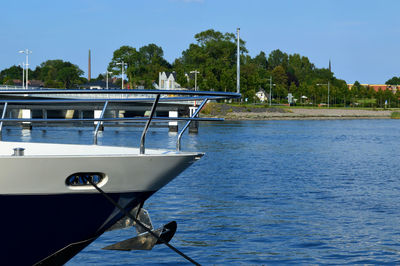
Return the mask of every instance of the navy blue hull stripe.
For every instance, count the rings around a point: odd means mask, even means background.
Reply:
[[[122,217],[122,213],[116,216],[105,226],[101,227],[109,218],[115,208],[111,203],[100,194],[61,194],[57,195],[0,195],[0,203],[2,215],[0,221],[0,226],[2,242],[2,246],[0,249],[0,257],[5,265],[31,265],[39,262],[71,244],[84,241],[89,239],[93,240],[101,234],[110,226]],[[155,192],[135,192],[133,193],[110,193],[109,195],[117,202],[123,198],[125,202],[129,202],[125,209],[131,209],[150,197]],[[91,241],[75,252],[75,254],[91,242]],[[66,257],[66,261],[70,259]]]

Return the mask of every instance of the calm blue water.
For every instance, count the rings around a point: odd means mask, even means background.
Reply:
[[[199,135],[184,135],[183,150],[207,152],[203,158],[147,201],[145,207],[149,212],[156,227],[173,220],[178,222],[178,230],[171,243],[202,264],[400,264],[400,166],[399,161],[400,139],[400,120],[331,120],[327,121],[254,121],[201,124]],[[67,264],[70,265],[186,264],[185,260],[164,246],[157,246],[151,251],[118,252],[100,250],[104,246],[134,236],[134,230],[127,229],[106,233]],[[38,140],[50,142],[91,143],[92,135],[88,129],[80,132],[63,129],[48,128],[46,133],[35,127],[32,132],[12,130],[6,132],[6,140]],[[101,144],[137,146],[141,130],[133,128],[106,129],[100,139]],[[148,135],[147,144],[151,147],[157,146],[174,148],[176,136],[168,134],[166,129],[154,129]]]

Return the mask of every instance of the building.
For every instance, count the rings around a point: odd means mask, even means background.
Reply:
[[[182,89],[179,83],[176,82],[176,72],[174,71],[172,72],[159,72],[159,81],[158,86],[154,86],[158,89],[163,90],[180,90]]]
[[[384,91],[389,90],[395,93],[400,89],[400,85],[395,85],[377,84],[360,84],[360,85],[365,87],[370,88],[377,92],[380,90]],[[355,84],[347,84],[347,85],[350,91],[354,85]]]
[[[262,102],[268,101],[268,99],[267,95],[263,89],[261,89],[256,93],[256,97]]]
[[[28,82],[28,86],[35,87],[44,87],[44,82],[39,80],[29,80]],[[14,80],[13,81],[14,85],[17,86],[22,86],[22,81],[18,79]]]
[[[101,80],[97,80],[95,81],[91,81],[88,83],[79,85],[79,88],[90,89],[105,89],[107,88],[107,84],[106,81]],[[108,87],[108,89],[121,89],[121,86],[117,86],[117,85],[111,82],[109,82]]]

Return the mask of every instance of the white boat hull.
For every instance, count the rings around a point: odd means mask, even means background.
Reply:
[[[90,184],[77,186],[69,185],[66,181],[69,176],[78,173],[103,173],[105,178],[97,185],[124,208],[130,210],[142,203],[155,192],[172,180],[195,161],[201,157],[202,153],[179,153],[154,150],[145,155],[139,155],[137,149],[83,145],[78,145],[23,143],[13,143],[1,142],[0,149],[5,154],[0,154],[0,205],[8,219],[0,219],[0,227],[2,231],[2,238],[6,244],[0,250],[0,256],[5,264],[26,265],[42,262],[45,264],[64,263],[99,236],[123,216],[113,205]],[[21,147],[26,150],[24,156],[11,156],[12,147]],[[16,235],[25,237],[13,237]]]

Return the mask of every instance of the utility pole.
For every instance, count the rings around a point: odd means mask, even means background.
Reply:
[[[18,65],[22,66],[22,89],[26,88],[25,87],[25,68],[24,70],[25,66],[25,64],[23,61],[22,63]]]
[[[240,93],[240,28],[237,28],[237,93]]]
[[[121,89],[125,88],[124,87],[124,68],[126,64],[127,66],[127,63],[123,63],[125,62],[123,61],[119,63],[117,63],[117,65],[121,65],[121,76],[122,82]]]
[[[106,87],[107,91],[109,87],[108,84],[109,84],[108,79],[108,75],[112,73],[107,70],[105,73],[106,75]]]
[[[329,104],[330,100],[330,83],[328,80],[327,84],[316,84],[317,86],[326,85],[327,85],[328,90],[328,94],[327,101],[328,99],[327,105],[328,109],[330,106],[330,102]]]
[[[266,79],[270,81],[270,86],[269,101],[269,105],[271,108],[272,100],[272,86],[275,86],[275,84],[272,84],[272,77],[271,75],[269,79]]]
[[[197,74],[201,73],[200,72],[196,70],[192,71],[190,71],[190,73],[194,73],[195,75],[195,91],[197,91]]]
[[[269,100],[269,105],[271,108],[272,96],[272,77],[271,75],[269,79],[270,81],[270,96],[269,94],[270,98],[269,96],[270,100],[269,98],[270,102]]]
[[[330,82],[328,81],[327,85],[328,83],[328,109],[330,106]]]
[[[91,77],[91,51],[89,48],[88,59],[88,80],[90,83]]]
[[[26,65],[25,63],[26,69],[26,81],[25,85],[27,90],[28,88],[28,80],[29,82],[28,75],[28,66],[29,66],[28,62],[28,58],[29,54],[30,54],[33,52],[27,49],[24,50],[20,50],[19,53],[23,53],[26,54]]]

